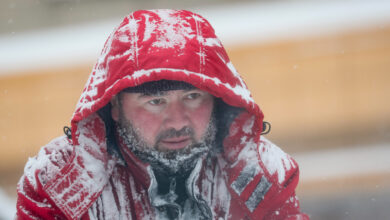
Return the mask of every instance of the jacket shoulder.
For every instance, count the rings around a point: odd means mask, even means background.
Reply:
[[[37,187],[35,183],[39,182],[43,185],[61,169],[69,160],[73,151],[73,147],[65,135],[60,137],[56,138],[40,149],[40,150],[36,156],[28,159],[24,169],[24,176],[33,184],[35,189]]]
[[[230,187],[233,198],[247,211],[249,216],[259,219],[263,218],[271,213],[280,213],[278,217],[286,216],[293,213],[299,213],[299,207],[290,201],[295,199],[295,189],[297,185],[299,173],[297,163],[287,154],[266,138],[262,137],[257,142],[249,140],[245,141],[241,140],[242,147],[238,153],[234,162],[230,164],[228,172],[228,183]],[[288,205],[283,205],[288,202]]]
[[[258,147],[258,152],[259,158],[266,171],[265,173],[272,177],[272,178],[276,184],[285,185],[286,183],[292,175],[295,175],[298,170],[298,166],[295,160],[289,155],[276,145],[266,138],[262,136],[260,139]]]
[[[63,214],[50,199],[47,195],[43,187],[50,179],[54,177],[56,172],[62,168],[68,161],[71,156],[73,147],[72,146],[65,136],[61,137],[58,137],[42,148],[36,156],[29,159],[25,166],[24,173],[19,182],[17,188],[17,202],[16,206],[17,211],[15,219],[51,219],[55,218],[64,219],[65,217]]]

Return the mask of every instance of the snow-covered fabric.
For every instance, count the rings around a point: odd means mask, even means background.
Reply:
[[[181,218],[186,219],[190,218],[197,219],[197,213],[201,212],[212,219],[308,219],[307,215],[300,213],[298,200],[294,193],[298,180],[298,165],[291,157],[261,135],[263,118],[263,114],[252,98],[248,89],[229,59],[222,45],[208,21],[196,14],[182,10],[143,10],[134,12],[125,18],[109,37],[84,89],[72,119],[72,139],[68,140],[65,136],[57,138],[41,149],[38,155],[27,162],[24,173],[18,185],[17,219],[157,219],[162,216],[163,209],[158,208],[159,200],[154,196],[156,180],[150,166],[143,163],[130,152],[124,154],[125,163],[114,155],[107,153],[105,124],[96,112],[107,105],[113,96],[125,88],[161,79],[183,81],[208,92],[229,105],[243,109],[230,126],[228,134],[223,139],[223,152],[211,157],[201,157],[186,183],[188,195],[196,202],[198,211],[184,209]]]

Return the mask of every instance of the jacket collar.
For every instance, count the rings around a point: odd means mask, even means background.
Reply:
[[[158,183],[155,175],[151,165],[143,162],[137,157],[133,154],[129,148],[125,147],[123,142],[119,137],[120,149],[126,162],[130,172],[133,174],[134,178],[142,184],[148,191],[149,200],[151,205],[156,207],[161,206],[168,204],[172,204],[172,202],[162,198],[162,196],[158,194]],[[200,186],[201,175],[204,170],[205,165],[207,158],[210,156],[206,154],[198,158],[198,159],[194,168],[185,182],[186,186],[186,190],[190,199],[202,206],[207,206],[205,202],[201,193],[202,191],[199,186]],[[208,216],[212,216],[211,212],[208,208],[204,208],[205,214]]]

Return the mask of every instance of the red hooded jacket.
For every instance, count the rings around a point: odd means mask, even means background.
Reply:
[[[159,10],[149,11],[136,11],[125,18],[109,37],[84,89],[72,119],[72,138],[59,137],[42,148],[38,155],[27,162],[24,174],[18,184],[17,219],[160,219],[163,211],[156,200],[156,180],[150,165],[143,163],[128,150],[122,147],[123,159],[107,152],[106,130],[105,123],[97,112],[109,103],[113,96],[125,88],[163,79],[187,82],[198,88],[208,92],[230,106],[243,109],[229,124],[227,135],[223,136],[223,151],[211,159],[201,157],[186,182],[186,190],[190,197],[203,207],[199,208],[211,219],[308,219],[308,216],[300,212],[295,190],[298,182],[298,165],[291,157],[261,135],[263,128],[263,114],[252,98],[248,89],[229,59],[222,45],[208,21],[202,17],[189,11]],[[180,219],[196,219],[199,217],[183,212]]]

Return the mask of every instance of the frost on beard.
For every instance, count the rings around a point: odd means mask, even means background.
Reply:
[[[183,149],[175,150],[167,150],[161,151],[155,146],[148,146],[137,131],[127,120],[122,118],[122,122],[117,125],[117,129],[119,134],[123,139],[126,145],[138,158],[147,163],[148,163],[157,171],[171,175],[182,173],[186,173],[193,169],[198,158],[208,153],[214,144],[215,140],[216,131],[215,118],[211,119],[208,127],[202,140],[196,143],[193,143]]]

